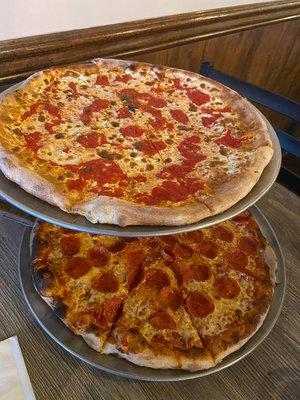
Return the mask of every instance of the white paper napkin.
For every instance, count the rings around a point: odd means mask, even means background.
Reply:
[[[17,337],[15,336],[0,342],[0,400],[35,400],[35,398],[30,381],[24,361],[18,341]]]

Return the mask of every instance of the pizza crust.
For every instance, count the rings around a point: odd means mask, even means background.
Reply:
[[[148,367],[156,369],[172,369],[181,368],[179,361],[174,357],[156,353],[150,348],[145,348],[142,352],[133,354],[134,353],[127,353],[123,352],[117,348],[117,346],[111,343],[106,342],[103,349],[103,354],[115,354],[122,358],[123,358],[139,366]]]
[[[22,165],[20,161],[16,156],[5,151],[4,149],[0,147],[0,158],[1,170],[6,177],[17,184],[23,189],[29,193],[53,205],[57,206],[67,212],[70,204],[66,193],[62,191],[60,187],[30,169],[26,166]]]

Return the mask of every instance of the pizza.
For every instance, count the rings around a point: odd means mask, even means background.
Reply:
[[[7,177],[35,196],[57,206],[64,211],[83,215],[93,223],[108,223],[120,225],[181,225],[195,222],[226,210],[250,192],[273,155],[272,145],[265,122],[256,109],[247,101],[229,88],[195,73],[166,67],[128,61],[97,59],[88,64],[53,68],[35,74],[13,91],[2,96],[0,102],[0,168]]]
[[[69,328],[76,334],[82,336],[89,346],[101,353],[116,354],[138,365],[156,368],[179,368],[193,371],[213,367],[227,355],[240,348],[258,329],[266,316],[271,301],[275,279],[276,257],[249,211],[245,212],[212,228],[176,235],[132,239],[128,238],[101,236],[68,230],[48,223],[38,223],[34,231],[33,277],[37,291]]]

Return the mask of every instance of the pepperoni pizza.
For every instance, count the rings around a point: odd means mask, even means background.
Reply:
[[[199,370],[214,366],[228,354],[240,348],[256,331],[263,322],[269,307],[273,290],[276,262],[273,252],[262,235],[257,224],[248,211],[215,227],[179,235],[134,239],[98,236],[68,230],[46,223],[38,224],[35,237],[37,248],[34,260],[34,279],[37,290],[73,332],[83,337],[91,347],[100,352],[116,354],[137,364],[157,368],[182,368],[188,370]]]
[[[195,222],[228,209],[247,194],[258,180],[263,170],[271,159],[273,151],[266,124],[252,105],[235,92],[214,81],[191,72],[148,64],[116,60],[104,60],[98,59],[89,64],[49,69],[33,75],[16,90],[3,96],[0,102],[0,168],[6,176],[30,193],[68,212],[82,214],[92,222],[109,223],[125,226],[135,224],[162,225],[180,225]]]

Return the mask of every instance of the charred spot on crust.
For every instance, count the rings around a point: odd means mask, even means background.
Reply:
[[[53,286],[54,280],[54,276],[52,272],[53,271],[50,271],[48,267],[44,267],[34,271],[34,274],[33,274],[35,286],[37,290],[40,294],[45,294],[46,291]]]
[[[56,315],[60,318],[63,319],[66,315],[66,314],[68,307],[64,304],[60,298],[56,298],[53,304],[53,310]]]

